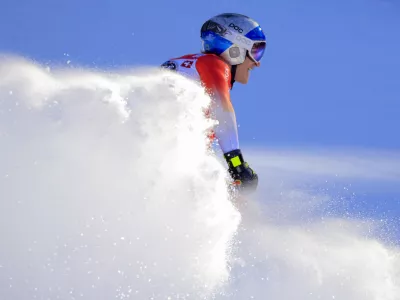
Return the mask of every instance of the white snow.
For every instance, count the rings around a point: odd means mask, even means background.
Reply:
[[[396,300],[400,294],[400,273],[399,250],[372,237],[369,233],[371,225],[366,222],[328,218],[309,222],[290,222],[285,202],[293,199],[301,205],[323,204],[324,198],[307,192],[277,186],[267,192],[261,188],[255,199],[243,199],[235,206],[230,200],[225,184],[225,165],[207,151],[204,133],[211,124],[203,118],[202,110],[209,101],[199,86],[180,76],[154,69],[147,69],[104,72],[74,68],[65,70],[41,66],[18,57],[3,57],[0,61],[0,299],[224,299],[307,299]],[[269,198],[280,196],[283,205],[268,207]]]

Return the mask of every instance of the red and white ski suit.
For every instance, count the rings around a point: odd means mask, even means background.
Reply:
[[[235,113],[230,99],[231,79],[231,66],[215,54],[191,54],[180,57],[171,59],[163,64],[163,67],[176,71],[181,74],[201,82],[205,89],[212,99],[212,103],[210,108],[210,112],[213,118],[217,120],[219,124],[214,128],[214,134],[224,154],[225,153],[239,148],[238,132]]]

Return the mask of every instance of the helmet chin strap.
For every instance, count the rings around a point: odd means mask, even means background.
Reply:
[[[233,87],[233,85],[235,81],[235,77],[236,73],[237,65],[232,65],[231,68],[231,90]]]

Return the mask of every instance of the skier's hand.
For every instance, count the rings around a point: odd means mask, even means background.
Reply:
[[[247,193],[251,193],[255,191],[257,187],[258,183],[258,175],[249,167],[248,163],[244,161],[240,149],[238,149],[225,153],[224,156],[228,164],[229,168],[228,170],[233,180],[235,185],[243,192]]]

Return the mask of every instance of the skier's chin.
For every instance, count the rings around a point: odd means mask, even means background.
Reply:
[[[247,84],[248,82],[249,76],[244,76],[246,77],[240,78],[241,79],[236,81],[242,84]]]
[[[240,83],[243,84],[247,84],[249,79],[249,71],[247,71],[246,74],[241,75],[243,76],[236,76],[235,81]]]

